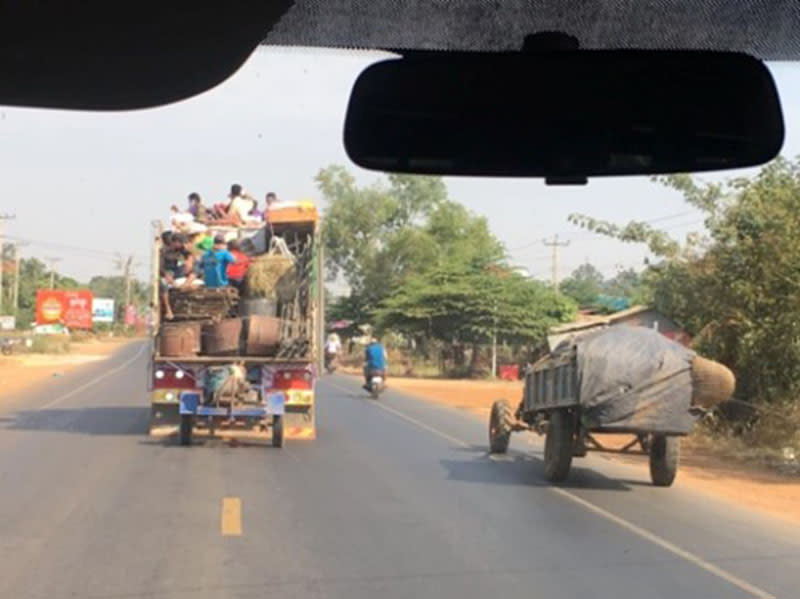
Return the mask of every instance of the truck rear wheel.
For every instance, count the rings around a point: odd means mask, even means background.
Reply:
[[[278,448],[283,447],[284,441],[284,419],[282,415],[277,415],[273,417],[272,432],[272,446]]]
[[[182,414],[180,417],[179,436],[180,444],[183,446],[189,446],[192,442],[194,419],[192,414]]]
[[[672,485],[676,476],[679,462],[680,446],[680,438],[676,436],[657,435],[653,435],[650,442],[649,459],[651,479],[654,486],[668,487]]]
[[[544,460],[545,477],[551,482],[560,482],[566,478],[570,470],[574,447],[575,429],[575,422],[573,414],[565,409],[557,409],[550,413],[545,443]]]
[[[495,401],[492,406],[490,417],[489,430],[489,436],[490,452],[494,454],[505,454],[508,448],[514,420],[511,407],[507,400],[501,399]]]

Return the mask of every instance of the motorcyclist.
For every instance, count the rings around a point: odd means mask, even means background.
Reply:
[[[341,348],[341,341],[336,333],[331,333],[328,337],[325,347],[325,362],[326,368],[330,368],[335,365],[335,361]]]
[[[364,372],[365,380],[364,389],[370,392],[370,374],[373,373],[379,374],[385,381],[388,364],[388,358],[384,347],[377,338],[372,337],[365,350],[365,361]]]

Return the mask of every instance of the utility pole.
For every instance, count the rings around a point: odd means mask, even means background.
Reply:
[[[558,248],[568,246],[570,241],[559,242],[557,233],[551,242],[546,239],[542,240],[544,245],[551,248],[551,272],[553,289],[558,293]]]
[[[324,371],[325,323],[325,291],[324,284],[325,280],[324,275],[324,249],[322,235],[318,234],[316,240],[317,246],[317,256],[316,281],[317,287],[316,292],[317,296],[316,300],[317,304],[316,315],[316,332],[315,330],[317,353],[317,367],[320,374]]]
[[[3,289],[4,253],[4,228],[6,221],[12,220],[16,219],[16,215],[5,213],[0,214],[0,314],[3,314]]]
[[[116,260],[116,267],[121,270],[125,285],[125,302],[123,314],[127,314],[127,309],[131,302],[131,296],[132,274],[134,267],[139,266],[139,263],[133,264],[134,256],[130,255],[126,259],[119,255]]]
[[[21,255],[20,248],[29,245],[25,242],[17,242],[15,246],[15,280],[13,296],[14,310],[18,315],[19,307],[20,275],[21,275]]]
[[[55,281],[55,264],[61,261],[61,257],[46,257],[46,261],[50,263],[50,285],[49,287],[51,290],[54,289]]]

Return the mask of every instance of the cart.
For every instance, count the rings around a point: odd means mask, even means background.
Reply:
[[[677,473],[680,449],[680,437],[686,433],[647,430],[643,428],[594,426],[587,422],[580,403],[576,351],[574,347],[570,350],[551,355],[529,367],[525,375],[523,397],[516,410],[504,398],[493,403],[490,415],[489,436],[491,454],[507,453],[511,434],[518,431],[531,431],[545,435],[544,464],[546,478],[553,483],[566,480],[574,457],[586,457],[587,451],[648,455],[651,479],[655,486],[671,486]],[[619,449],[605,447],[597,437],[606,434],[631,434],[631,440]]]

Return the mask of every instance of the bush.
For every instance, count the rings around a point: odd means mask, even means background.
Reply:
[[[744,402],[736,402],[726,407],[726,403],[721,404],[715,411],[712,418],[701,422],[692,435],[693,441],[713,452],[737,459],[767,465],[785,473],[800,474],[800,404],[796,401],[783,400],[769,405],[751,405]]]
[[[70,346],[70,337],[66,335],[35,335],[33,341],[31,351],[37,353],[60,354],[69,352]]]
[[[70,331],[70,340],[77,343],[89,341],[94,339],[95,335],[90,331],[76,330]]]

